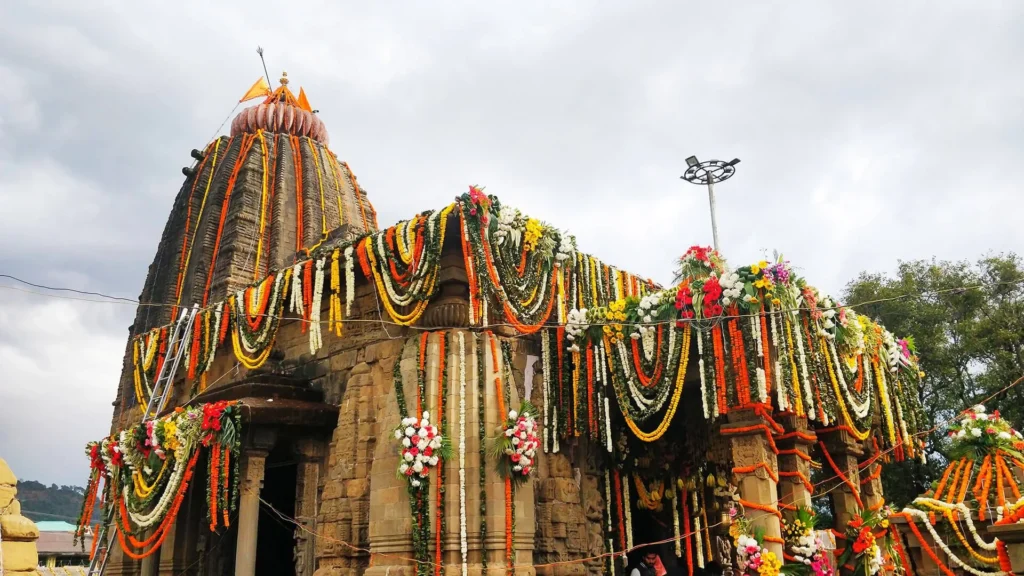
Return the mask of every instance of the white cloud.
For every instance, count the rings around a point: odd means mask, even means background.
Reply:
[[[111,329],[111,321],[116,313],[109,305],[40,298],[0,289],[0,366],[4,366],[4,382],[1,395],[5,416],[0,421],[0,451],[20,477],[64,484],[82,484],[87,476],[87,461],[82,451],[87,440],[100,438],[109,432],[109,420],[112,413],[111,403],[120,373],[124,344],[117,330]]]

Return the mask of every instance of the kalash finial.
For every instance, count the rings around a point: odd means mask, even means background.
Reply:
[[[282,72],[282,76],[280,79],[280,84],[283,86],[287,86],[289,82],[287,75],[287,72]]]

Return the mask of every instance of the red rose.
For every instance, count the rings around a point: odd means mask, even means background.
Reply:
[[[419,436],[414,434],[410,439],[412,444],[414,445],[419,443],[420,439],[420,437]]]
[[[419,453],[419,451],[417,447],[413,446],[413,447],[409,449],[409,451],[413,456],[417,456]]]
[[[517,453],[513,453],[510,457],[512,462],[518,462],[520,459],[520,455]]]
[[[433,452],[433,448],[429,446],[424,450],[424,455],[428,457],[432,456]]]

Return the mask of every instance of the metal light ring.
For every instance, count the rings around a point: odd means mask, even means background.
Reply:
[[[712,183],[717,183],[728,179],[735,174],[735,166],[719,160],[712,160],[703,162],[687,169],[682,178],[694,184],[708,184],[709,175],[712,179]]]

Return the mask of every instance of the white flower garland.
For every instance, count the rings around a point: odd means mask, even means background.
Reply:
[[[679,510],[679,505],[681,498],[674,501],[672,506],[673,512],[673,529],[675,553],[676,557],[682,557],[682,542],[680,529]]]
[[[550,341],[548,332],[546,331],[541,334],[542,349],[543,401],[543,451],[548,454],[550,447],[550,442],[549,429],[550,425],[549,418],[549,391],[551,371],[550,362]]]
[[[351,244],[344,250],[345,262],[346,301],[345,314],[346,318],[350,317],[352,312],[352,306],[355,296],[354,261],[353,253],[354,249]]]
[[[781,363],[779,359],[783,352],[784,348],[779,341],[778,326],[778,314],[775,309],[774,304],[769,306],[770,322],[771,327],[770,332],[771,342],[777,352],[774,361],[774,370],[778,404],[780,411],[786,411],[789,407],[789,403],[783,380]]]
[[[629,482],[627,480],[622,482],[623,492],[623,500],[625,512],[626,544],[626,549],[630,551],[633,547],[633,536],[631,518],[631,503],[629,489]],[[628,558],[625,556],[623,557],[624,565],[628,565]]]
[[[604,397],[604,407],[606,423],[605,427],[606,435],[606,447],[608,454],[613,452],[612,434],[610,420],[610,406],[609,397]]]
[[[289,300],[289,312],[304,316],[302,281],[302,273],[303,263],[298,263],[293,266],[292,273],[292,283],[291,292]],[[258,299],[254,298],[250,304],[254,306]],[[257,290],[262,290],[264,285],[261,283]]]
[[[754,337],[759,364],[755,369],[758,389],[758,398],[761,403],[767,402],[767,387],[766,376],[764,368],[764,355],[763,344],[760,321],[760,316],[756,315],[750,315],[751,331]]]
[[[709,419],[711,416],[709,409],[707,397],[707,388],[705,372],[705,367],[703,349],[703,333],[699,330],[695,330],[697,333],[698,359],[698,364],[700,379],[700,386],[703,412],[705,419]]]
[[[1010,576],[1010,573],[1002,571],[990,572],[982,571],[975,568],[960,559],[946,544],[935,528],[930,522],[927,513],[922,511],[908,508],[904,512],[917,518],[928,530],[932,537],[934,542],[938,545],[947,556],[952,561],[963,569],[975,576]]]
[[[311,306],[309,322],[309,342],[310,354],[314,356],[323,344],[320,317],[325,274],[324,273],[325,258],[320,258],[315,262],[316,269],[314,277],[313,298]]]
[[[807,365],[805,350],[802,336],[799,332],[800,325],[798,312],[794,310],[790,312],[791,318],[791,332],[794,325],[797,331],[795,339],[798,354],[801,372],[801,377],[804,389],[804,397],[805,411],[809,420],[818,420],[817,415],[814,409],[813,393],[810,384],[809,371]],[[828,425],[827,418],[823,424]]]
[[[691,492],[693,500],[693,514],[694,524],[695,544],[697,555],[697,567],[704,568],[703,544],[701,531],[700,518],[698,507],[697,495],[696,492]]]
[[[151,527],[163,520],[165,514],[172,501],[177,495],[178,489],[183,479],[188,463],[188,456],[194,448],[191,444],[185,449],[176,450],[175,455],[176,459],[172,474],[157,504],[147,513],[139,514],[127,507],[128,514],[133,523],[141,530]],[[125,502],[130,502],[130,486],[126,486],[123,490],[123,497]]]
[[[997,540],[995,539],[991,542],[986,542],[977,531],[972,519],[973,515],[972,511],[963,503],[952,504],[931,498],[919,497],[914,500],[914,505],[925,504],[946,510],[957,511],[960,513],[960,520],[965,521],[977,545],[981,548],[987,551],[997,551]]]
[[[468,571],[468,546],[466,500],[466,475],[465,471],[466,457],[466,392],[467,388],[466,373],[466,360],[464,334],[461,330],[458,334],[459,368],[459,384],[460,388],[459,399],[459,487],[460,509],[460,548],[462,559],[462,576],[466,575]]]
[[[862,419],[866,417],[870,410],[873,394],[869,393],[866,396],[866,400],[862,403],[858,403],[848,387],[840,361],[834,340],[827,340],[826,344],[827,352],[831,355],[835,373],[842,392],[858,419]]]

